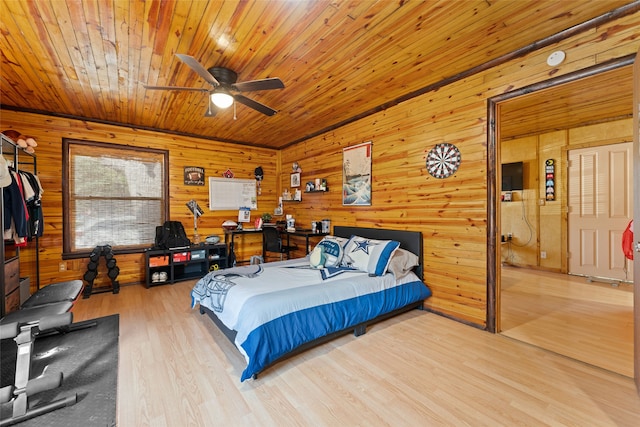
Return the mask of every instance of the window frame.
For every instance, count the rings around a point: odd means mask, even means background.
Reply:
[[[169,151],[151,148],[100,142],[63,138],[62,143],[63,158],[62,177],[63,221],[63,248],[62,259],[82,258],[87,256],[93,248],[84,248],[72,251],[72,243],[71,210],[70,205],[74,197],[70,194],[71,188],[70,174],[72,158],[71,147],[83,146],[87,152],[91,152],[92,148],[120,151],[124,160],[128,159],[127,152],[142,153],[151,157],[156,156],[162,163],[163,176],[161,180],[162,184],[161,199],[162,209],[160,226],[169,216]],[[140,253],[149,248],[149,244],[130,246],[113,246],[114,253]]]

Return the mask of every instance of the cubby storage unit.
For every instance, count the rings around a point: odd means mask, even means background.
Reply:
[[[225,244],[200,244],[184,248],[168,250],[160,250],[153,249],[146,251],[146,287],[182,281],[202,277],[210,271],[227,268],[227,250]]]

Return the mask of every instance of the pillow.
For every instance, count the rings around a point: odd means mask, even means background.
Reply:
[[[368,239],[354,235],[349,240],[344,250],[343,265],[354,267],[369,274],[379,276],[384,275],[387,271],[388,265],[393,254],[400,245],[398,241]]]
[[[322,239],[325,240],[332,240],[338,242],[342,248],[344,248],[350,239],[348,238],[331,235],[327,235]]]
[[[326,257],[324,253],[324,248],[318,244],[311,253],[309,257],[310,265],[312,268],[319,269],[324,268],[326,261]]]
[[[418,256],[407,250],[400,248],[398,248],[394,253],[392,257],[388,266],[388,271],[394,274],[397,281],[407,275],[415,266],[419,265],[419,261]]]
[[[343,258],[344,251],[343,246],[347,239],[331,236],[325,236],[316,246],[312,252],[310,258],[310,263],[313,268],[333,267],[340,266]]]

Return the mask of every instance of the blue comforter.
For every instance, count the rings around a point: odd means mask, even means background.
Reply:
[[[308,258],[288,261],[241,267],[212,272],[198,281],[192,291],[192,307],[198,304],[213,311],[226,327],[236,331],[235,344],[247,361],[247,366],[241,376],[242,381],[252,377],[278,359],[305,343],[332,333],[352,327],[402,307],[428,298],[431,294],[429,288],[412,273],[397,282],[391,273],[378,277],[371,277],[366,273],[350,269],[328,275],[319,270],[309,268]]]

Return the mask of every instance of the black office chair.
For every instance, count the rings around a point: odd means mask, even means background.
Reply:
[[[280,254],[280,260],[284,259],[283,258],[283,254],[287,254],[287,258],[288,260],[291,251],[297,250],[297,246],[293,245],[287,245],[283,244],[282,239],[280,233],[276,227],[267,226],[263,228],[263,251],[265,260],[268,252],[276,252]]]

